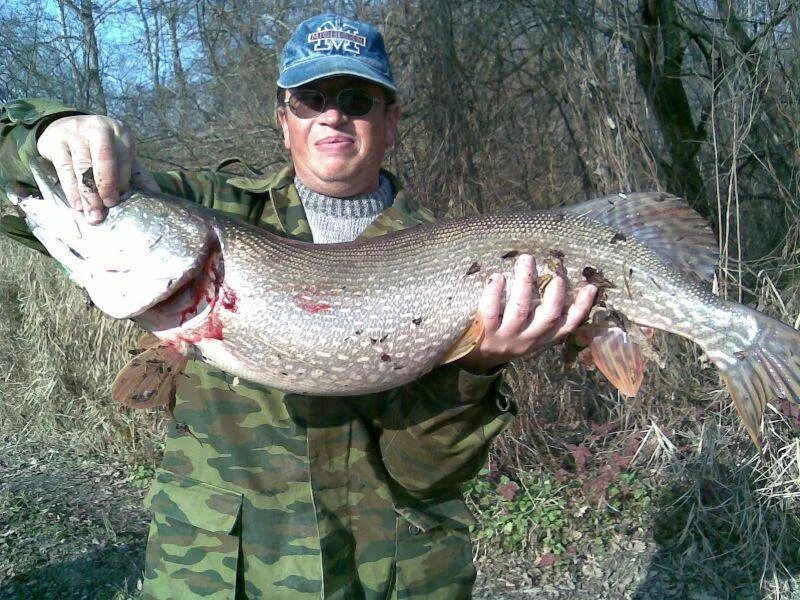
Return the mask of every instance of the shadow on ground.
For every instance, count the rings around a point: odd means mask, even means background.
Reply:
[[[676,599],[755,599],[789,596],[800,593],[797,580],[800,575],[800,520],[780,498],[770,498],[756,492],[760,482],[748,478],[745,470],[731,471],[715,462],[710,473],[708,466],[675,485],[663,496],[652,526],[653,536],[659,548],[652,557],[645,577],[632,596],[635,600]]]
[[[75,455],[67,450],[0,444],[0,600],[22,600],[125,599],[135,595],[142,572],[149,517],[142,504],[143,487],[137,486],[131,467],[122,462]]]
[[[67,562],[49,565],[19,574],[10,580],[0,584],[0,599],[5,600],[51,599],[55,600],[94,599],[104,600],[119,597],[127,598],[137,590],[137,582],[141,577],[146,536],[139,534],[127,535],[122,533],[118,536],[129,540],[113,546],[88,552],[83,556]]]

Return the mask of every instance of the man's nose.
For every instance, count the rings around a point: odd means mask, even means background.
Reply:
[[[325,110],[319,115],[318,120],[326,124],[337,124],[347,119],[347,117],[336,103],[335,99],[329,99],[325,107]]]

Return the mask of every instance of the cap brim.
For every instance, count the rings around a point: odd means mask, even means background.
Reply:
[[[393,91],[397,90],[396,86],[393,81],[384,75],[380,70],[372,68],[364,59],[350,58],[337,55],[330,56],[319,56],[291,66],[282,72],[276,84],[282,88],[294,88],[319,79],[340,75],[348,75],[369,80]]]

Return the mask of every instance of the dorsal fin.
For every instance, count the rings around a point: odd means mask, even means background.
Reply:
[[[675,196],[660,192],[642,192],[638,193],[610,195],[560,209],[565,211],[602,222],[624,235],[631,236],[683,272],[691,274],[706,282],[710,280],[718,263],[718,244],[707,222],[683,200]]]

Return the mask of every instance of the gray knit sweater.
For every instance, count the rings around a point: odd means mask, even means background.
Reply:
[[[351,241],[358,237],[375,218],[392,204],[393,194],[391,182],[382,173],[378,188],[370,194],[344,198],[336,198],[320,194],[307,187],[296,176],[294,182],[303,205],[315,243],[327,243]]]

